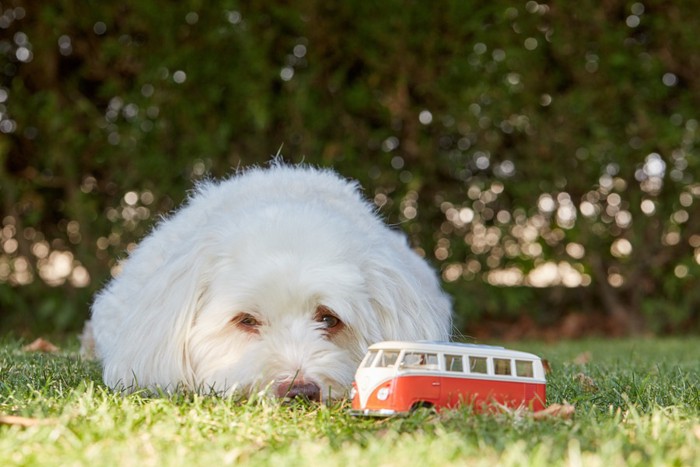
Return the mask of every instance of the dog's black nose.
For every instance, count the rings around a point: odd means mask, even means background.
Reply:
[[[306,383],[296,382],[289,385],[281,385],[278,390],[278,396],[290,399],[302,398],[309,401],[320,402],[320,387],[314,383]]]

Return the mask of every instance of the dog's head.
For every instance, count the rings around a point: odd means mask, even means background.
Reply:
[[[385,337],[387,323],[378,315],[368,282],[367,260],[371,253],[354,228],[341,219],[330,220],[312,210],[296,209],[292,206],[275,206],[218,229],[219,235],[209,245],[218,247],[218,254],[212,257],[210,268],[202,277],[202,291],[188,338],[188,353],[197,384],[220,391],[242,389],[248,392],[266,389],[277,396],[303,395],[312,399],[338,398],[346,394],[357,366],[369,344]]]

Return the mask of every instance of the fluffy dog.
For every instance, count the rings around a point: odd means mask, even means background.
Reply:
[[[384,340],[447,340],[451,325],[451,303],[440,287],[434,271],[408,247],[405,237],[387,227],[361,195],[357,184],[342,179],[332,171],[275,162],[268,168],[247,169],[222,182],[206,182],[199,185],[184,207],[156,227],[124,261],[121,273],[98,294],[93,305],[91,321],[97,356],[102,362],[104,383],[123,392],[145,387],[169,392],[180,389],[221,394],[265,391],[281,397],[304,396],[315,401],[346,396],[356,368],[370,344]]]

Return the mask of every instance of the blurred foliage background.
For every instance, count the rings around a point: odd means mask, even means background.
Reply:
[[[286,160],[334,167],[345,176],[357,178],[389,222],[406,231],[415,247],[440,270],[445,286],[454,296],[458,327],[466,334],[574,336],[589,332],[620,334],[700,331],[700,243],[698,131],[700,100],[700,46],[695,29],[696,1],[511,2],[417,1],[182,1],[146,0],[135,2],[1,0],[0,11],[0,330],[27,333],[76,331],[88,315],[91,296],[113,273],[116,265],[160,217],[177,207],[197,179],[230,175],[235,168],[264,162],[280,150]]]

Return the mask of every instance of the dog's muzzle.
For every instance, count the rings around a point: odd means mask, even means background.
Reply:
[[[290,383],[283,383],[279,385],[276,392],[278,397],[292,400],[297,398],[315,402],[320,402],[321,399],[320,388],[316,383],[309,382],[294,381]]]

